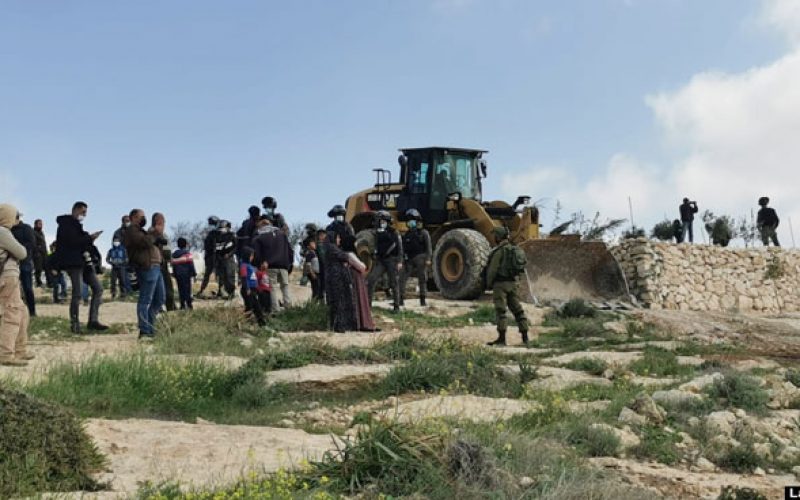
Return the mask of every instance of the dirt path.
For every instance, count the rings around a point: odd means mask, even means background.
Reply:
[[[86,429],[109,460],[108,469],[98,479],[109,482],[114,492],[134,493],[140,481],[178,481],[184,485],[207,486],[231,483],[249,471],[271,472],[296,466],[305,458],[320,459],[324,452],[334,448],[333,437],[326,435],[312,435],[300,430],[264,427],[213,425],[204,425],[141,419],[115,420],[89,419],[86,423]]]

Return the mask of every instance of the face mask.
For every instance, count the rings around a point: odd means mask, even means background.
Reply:
[[[118,247],[120,244],[120,242],[119,241],[115,241],[112,243],[114,247]]]
[[[122,225],[126,228],[128,228],[131,224],[130,222],[126,222]]]
[[[139,227],[142,228],[144,228],[146,225],[146,220],[143,218],[142,218],[139,223]]]
[[[379,226],[378,231],[382,232],[386,230],[387,226],[387,223],[385,222],[380,222]]]
[[[417,226],[417,222],[414,220],[412,220],[408,222],[408,227],[411,229],[415,229]]]
[[[344,220],[344,216],[340,215],[336,215],[338,216],[335,216],[334,220],[338,222],[343,222]]]
[[[222,233],[225,233],[229,232],[229,229],[227,228],[221,228],[218,230]]]
[[[270,208],[266,208],[264,212],[266,213],[264,214],[270,216],[274,214],[274,209]]]
[[[83,214],[81,214],[77,216],[77,220],[80,222],[83,222],[85,220],[86,216]]]

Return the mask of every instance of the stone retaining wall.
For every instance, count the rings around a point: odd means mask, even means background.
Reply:
[[[641,238],[623,242],[610,250],[620,263],[629,283],[630,291],[643,305],[654,309],[707,310],[729,310],[769,312],[789,312],[800,311],[800,250],[766,249],[731,249],[707,245],[660,243]]]

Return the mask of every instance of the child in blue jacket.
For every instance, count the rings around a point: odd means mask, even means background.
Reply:
[[[128,259],[127,251],[118,238],[114,238],[111,249],[108,252],[106,258],[107,263],[112,267],[110,282],[112,299],[116,298],[117,294],[117,284],[119,287],[119,291],[120,297],[124,299],[127,295],[126,278]]]
[[[252,248],[244,247],[241,251],[240,277],[241,279],[241,292],[245,307],[245,311],[254,315],[259,325],[264,326],[266,323],[264,316],[264,312],[258,299],[258,287],[259,283],[256,269],[252,264],[254,257],[254,252]]]
[[[180,309],[193,309],[192,286],[192,279],[197,275],[192,254],[188,249],[188,241],[184,238],[177,238],[178,248],[173,253],[171,262],[173,269],[173,274],[177,282],[179,294],[180,305]]]

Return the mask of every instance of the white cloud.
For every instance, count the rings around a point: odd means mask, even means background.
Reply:
[[[800,1],[796,0],[764,0],[761,18],[762,23],[769,27],[778,29],[789,41],[796,44],[800,42]]]
[[[680,160],[660,168],[644,164],[624,154],[615,155],[601,174],[582,182],[572,177],[562,189],[547,182],[552,176],[538,178],[532,174],[506,178],[503,186],[516,187],[515,193],[522,184],[535,193],[546,188],[562,201],[568,211],[581,209],[588,214],[598,210],[607,217],[627,217],[627,195],[632,194],[637,224],[649,227],[664,216],[675,217],[680,199],[685,195],[699,201],[701,208],[737,216],[749,214],[759,196],[768,195],[785,222],[791,217],[796,226],[800,223],[800,84],[800,48],[795,48],[777,61],[736,74],[709,72],[696,75],[679,90],[646,96],[645,102],[653,111],[657,127]],[[764,3],[764,17],[788,35],[792,33],[800,36],[800,1],[770,0]],[[786,244],[790,242],[788,224],[783,224],[778,232]]]

